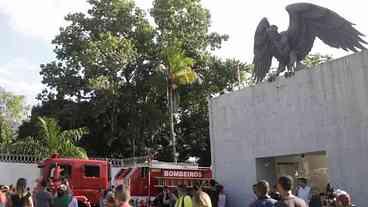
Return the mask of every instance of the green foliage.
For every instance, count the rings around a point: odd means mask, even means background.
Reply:
[[[29,136],[11,143],[6,144],[1,146],[1,151],[14,154],[24,154],[37,156],[43,158],[50,156],[52,154],[57,153],[64,157],[68,157],[87,158],[87,152],[82,148],[75,145],[84,135],[88,134],[88,130],[86,128],[82,128],[66,130],[62,130],[55,119],[38,117],[37,120],[38,129],[36,137],[31,137]]]
[[[21,122],[21,121],[25,119],[28,111],[27,107],[24,100],[24,96],[19,96],[12,93],[4,90],[0,88],[0,144],[5,146],[10,144],[15,141],[16,135],[16,129]]]
[[[202,6],[200,0],[153,0],[153,7],[150,12],[157,26],[158,40],[164,49],[173,39],[181,41],[186,51],[189,55],[197,55],[199,51],[203,51],[210,46],[212,49],[219,48],[222,41],[227,39],[227,35],[220,35],[216,33],[209,33],[210,19],[210,12]]]
[[[75,143],[79,141],[82,137],[84,135],[88,133],[88,130],[84,128],[75,129],[67,130],[62,131],[58,124],[56,120],[51,118],[43,118],[39,117],[40,130],[38,139],[40,142],[45,144],[46,149],[48,155],[52,154],[57,153],[65,157],[72,157],[87,158],[87,154],[84,149],[75,145]]]
[[[4,116],[0,114],[0,143],[1,145],[5,145],[9,144],[13,142],[15,135],[14,137],[15,133],[14,130],[11,126],[8,120],[6,120]]]
[[[9,146],[7,151],[26,154],[30,154],[43,157],[47,157],[52,154],[57,153],[64,157],[68,157],[87,158],[87,154],[84,149],[75,145],[88,131],[86,128],[73,129],[69,130],[62,130],[55,119],[38,117],[38,121],[39,129],[37,138],[28,137],[20,141],[14,143]]]
[[[35,156],[39,157],[44,158],[48,155],[46,147],[40,142],[31,137],[28,137],[23,139],[12,143],[4,145],[2,145],[0,151],[12,154],[32,155]]]
[[[0,113],[8,119],[13,121],[14,122],[19,123],[26,118],[28,110],[28,108],[25,103],[25,97],[23,96],[16,95],[10,92],[3,91],[0,87],[0,103],[2,106],[3,110],[4,111],[0,110]]]
[[[313,54],[309,54],[302,62],[303,64],[307,66],[307,68],[313,68],[313,67],[328,61],[332,60],[332,56],[330,55]]]
[[[174,41],[166,48],[163,49],[163,53],[164,61],[165,61],[167,65],[166,72],[168,75],[172,85],[185,85],[193,83],[197,78],[197,74],[195,72],[191,67],[192,67],[194,63],[193,59],[186,56],[185,56],[184,52],[181,48],[182,46],[178,41]],[[172,88],[176,88],[177,87],[171,86]]]

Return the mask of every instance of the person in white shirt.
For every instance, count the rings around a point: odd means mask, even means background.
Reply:
[[[224,192],[224,188],[221,184],[219,187],[219,192],[218,203],[217,207],[225,207],[226,205],[226,196]]]
[[[312,187],[308,186],[308,180],[305,178],[300,178],[299,181],[299,185],[297,189],[297,197],[303,199],[308,205],[311,198],[311,188]]]

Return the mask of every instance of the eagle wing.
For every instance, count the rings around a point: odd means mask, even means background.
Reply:
[[[347,51],[350,50],[355,52],[359,49],[364,49],[366,48],[362,45],[367,43],[362,38],[364,35],[354,28],[354,24],[346,20],[335,12],[323,7],[308,3],[297,3],[286,6],[286,10],[288,11],[290,20],[289,27],[287,31],[288,37],[293,50],[297,52],[298,60],[304,59],[312,49],[315,38],[317,37],[329,46],[343,49]]]
[[[254,66],[253,77],[254,78],[256,82],[258,82],[262,81],[268,72],[270,68],[272,61],[272,44],[268,36],[267,31],[270,27],[270,25],[267,19],[263,18],[258,25],[255,33],[254,40],[254,57],[253,62]]]

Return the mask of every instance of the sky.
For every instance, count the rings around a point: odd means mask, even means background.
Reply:
[[[57,34],[61,26],[65,25],[64,16],[70,12],[85,11],[90,7],[85,0],[0,0],[0,86],[16,94],[25,96],[28,104],[36,104],[35,97],[44,87],[41,82],[40,69],[39,65],[54,60],[53,47],[51,41]],[[235,58],[250,63],[253,56],[253,39],[256,26],[263,17],[267,17],[271,24],[277,25],[280,31],[287,29],[289,23],[288,14],[285,9],[288,4],[299,2],[294,0],[258,0],[254,1],[226,0],[202,0],[203,5],[211,11],[211,26],[210,30],[229,35],[230,39],[224,44],[220,50],[214,52],[214,54],[224,58]],[[341,1],[333,0],[305,0],[304,2],[314,3],[331,9],[355,24],[357,29],[363,33],[368,35],[367,13],[364,2],[360,0]],[[351,54],[344,51],[331,48],[317,40],[311,53],[329,54],[336,58]],[[148,11],[152,4],[152,0],[135,0],[138,6]]]

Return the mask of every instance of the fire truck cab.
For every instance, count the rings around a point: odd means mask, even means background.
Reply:
[[[82,159],[61,158],[57,155],[53,155],[52,157],[42,161],[38,164],[41,169],[41,177],[49,183],[51,190],[55,192],[60,184],[62,184],[63,180],[68,180],[71,189],[74,197],[77,199],[80,206],[97,206],[98,204],[101,193],[109,188],[109,182],[111,177],[110,172],[110,166],[107,161]]]

